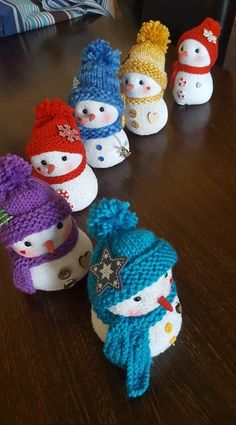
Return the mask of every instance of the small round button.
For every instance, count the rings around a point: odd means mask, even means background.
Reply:
[[[76,284],[76,281],[73,279],[70,280],[64,283],[64,288],[67,289],[68,289],[72,287]]]
[[[97,146],[96,144],[96,149],[100,151],[101,149],[102,151],[102,147],[99,143]]]
[[[183,311],[181,303],[178,303],[175,308],[177,312],[177,313],[182,314]]]
[[[71,275],[71,270],[67,268],[64,268],[63,270],[62,268],[58,274],[58,277],[60,280],[64,280],[69,278]]]
[[[103,156],[99,156],[98,159],[100,161],[104,161],[104,157]]]

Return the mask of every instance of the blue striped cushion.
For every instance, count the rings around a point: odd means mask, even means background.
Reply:
[[[13,34],[27,31],[51,25],[64,20],[78,19],[89,13],[93,13],[110,16],[114,16],[113,1],[109,0],[0,0],[0,37],[8,36]]]

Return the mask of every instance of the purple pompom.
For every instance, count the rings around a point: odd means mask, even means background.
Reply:
[[[12,154],[8,154],[0,158],[0,202],[3,202],[8,192],[12,191],[14,189],[23,184],[28,180],[31,175],[32,170],[32,166],[20,157]]]

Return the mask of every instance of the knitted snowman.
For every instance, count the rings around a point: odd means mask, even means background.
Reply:
[[[34,169],[33,175],[51,185],[56,191],[67,199],[73,211],[79,211],[90,205],[97,195],[98,189],[97,179],[92,169],[86,163],[86,156],[84,146],[81,140],[80,134],[73,116],[73,110],[60,99],[56,99],[52,101],[46,99],[37,105],[35,111],[36,121],[33,127],[31,137],[26,147],[26,156],[32,164]]]
[[[181,105],[187,105],[202,104],[206,102],[211,98],[213,91],[213,81],[210,71],[213,66],[214,65],[218,55],[218,39],[220,32],[220,24],[216,21],[210,18],[206,18],[199,26],[185,32],[180,38],[177,43],[178,59],[174,63],[172,73],[170,80],[170,85],[175,101]]]
[[[84,50],[82,56],[82,64],[71,93],[69,100],[70,105],[75,108],[75,115],[82,137],[86,149],[87,163],[93,167],[102,168],[111,167],[121,162],[130,154],[129,147],[129,142],[121,124],[121,120],[124,108],[123,102],[121,98],[119,81],[117,77],[117,72],[120,65],[120,52],[112,50],[108,42],[101,40],[97,40],[90,43]]]
[[[88,269],[89,256],[92,250],[92,243],[86,234],[78,228],[71,215],[70,205],[47,184],[31,176],[32,167],[21,158],[15,155],[9,154],[0,158],[0,240],[8,251],[11,259],[13,278],[15,286],[24,292],[33,293],[38,289],[47,291],[58,290],[71,287],[87,273]]]
[[[167,83],[167,76],[165,70],[165,55],[167,50],[167,46],[170,42],[169,38],[169,29],[157,21],[144,22],[137,36],[137,44],[133,46],[127,59],[121,67],[119,73],[122,91],[125,96],[125,101],[126,105],[125,116],[126,125],[130,131],[139,135],[148,135],[156,133],[164,127],[167,121],[168,115],[168,111],[163,96]]]
[[[176,286],[172,276],[172,269],[176,262],[177,258],[175,251],[165,240],[159,238],[148,230],[136,228],[138,220],[135,213],[129,211],[129,203],[113,199],[109,200],[103,199],[99,204],[90,208],[88,223],[89,233],[97,239],[97,245],[91,258],[90,270],[88,280],[88,291],[92,307],[92,323],[95,331],[104,344],[104,353],[110,361],[126,370],[127,390],[129,397],[136,397],[141,395],[145,392],[149,385],[151,361],[153,357],[161,353],[174,344],[181,327],[181,307],[176,291]]]

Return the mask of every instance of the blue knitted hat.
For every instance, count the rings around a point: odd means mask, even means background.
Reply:
[[[98,205],[94,205],[90,208],[88,222],[88,230],[91,235],[96,238],[98,242],[91,258],[91,267],[100,262],[105,248],[109,251],[110,255],[114,258],[121,257],[125,257],[126,261],[120,270],[119,274],[122,284],[121,290],[108,286],[100,293],[97,292],[97,280],[95,275],[90,271],[88,279],[88,290],[90,299],[94,309],[99,317],[108,324],[110,315],[108,308],[134,295],[141,290],[155,282],[177,262],[177,254],[170,244],[164,240],[159,238],[152,232],[145,229],[137,229],[138,218],[135,213],[129,211],[130,203],[112,199],[110,200],[102,199]]]
[[[84,100],[89,100],[100,101],[112,105],[117,108],[119,115],[123,114],[123,102],[120,95],[120,84],[117,75],[120,65],[120,52],[112,49],[107,41],[101,40],[97,40],[92,42],[83,50],[81,62],[81,67],[77,75],[74,80],[77,81],[69,97],[69,104],[74,108],[78,102]]]

